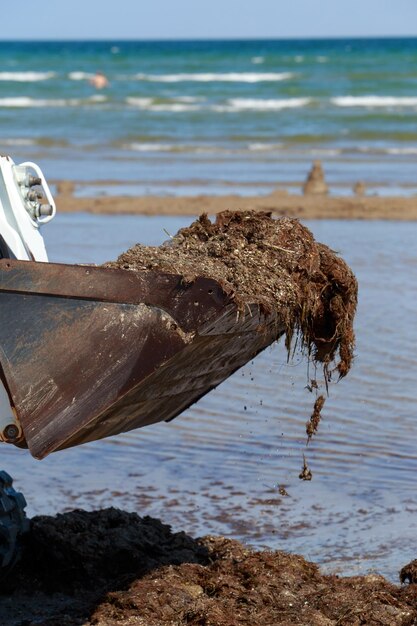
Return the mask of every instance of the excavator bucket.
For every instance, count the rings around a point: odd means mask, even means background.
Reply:
[[[255,304],[247,306],[242,313],[215,280],[199,277],[189,284],[179,275],[77,265],[67,265],[0,259],[0,375],[9,397],[21,435],[12,443],[28,447],[33,456],[40,459],[52,452],[161,421],[171,420],[217,385],[284,333],[284,325],[275,313],[265,314]]]

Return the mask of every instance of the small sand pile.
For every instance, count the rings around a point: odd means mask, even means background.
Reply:
[[[323,169],[320,161],[316,160],[318,161],[314,161],[313,165],[309,173],[306,181],[303,187],[303,191],[304,195],[326,195],[328,192],[328,187],[325,181]]]
[[[362,197],[365,196],[366,192],[366,186],[364,182],[363,181],[359,181],[354,185],[353,190],[354,194],[358,197]]]
[[[226,211],[217,215],[214,223],[204,214],[189,227],[181,229],[171,240],[158,247],[148,247],[138,244],[120,256],[117,261],[106,264],[107,267],[116,267],[132,270],[155,270],[183,275],[185,282],[191,282],[200,275],[217,280],[243,312],[247,304],[258,304],[264,313],[275,311],[284,322],[287,330],[287,346],[289,350],[294,332],[301,337],[301,342],[312,358],[323,363],[326,375],[330,377],[329,364],[335,359],[339,376],[344,376],[349,370],[352,360],[354,343],[353,322],[357,301],[357,282],[352,272],[343,260],[326,246],[315,242],[312,233],[295,218],[272,219],[270,213],[249,211],[236,212]]]
[[[358,626],[364,624],[386,626],[410,626],[417,623],[417,584],[401,588],[389,583],[381,576],[375,575],[342,578],[322,575],[318,567],[299,556],[277,551],[256,552],[224,537],[207,537],[195,540],[184,533],[174,533],[158,520],[113,509],[92,512],[75,511],[54,517],[41,516],[33,519],[23,559],[13,576],[2,582],[0,600],[0,623],[12,626],[168,626],[236,626],[260,624],[279,626]]]

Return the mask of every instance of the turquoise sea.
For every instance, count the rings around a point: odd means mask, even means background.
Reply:
[[[349,194],[355,181],[366,181],[369,193],[410,195],[417,193],[417,39],[385,39],[254,41],[212,41],[0,42],[0,152],[10,154],[16,161],[31,159],[41,163],[49,180],[66,178],[78,181],[77,194],[118,193],[139,194],[143,193],[180,194],[237,192],[244,194],[264,193],[281,186],[297,193],[313,159],[322,159],[332,194]],[[110,86],[98,91],[88,81],[98,69],[106,74]]]

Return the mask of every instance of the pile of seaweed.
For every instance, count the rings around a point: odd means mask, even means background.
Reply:
[[[411,584],[400,588],[376,574],[346,578],[322,574],[317,566],[301,557],[280,551],[254,551],[235,541],[221,537],[194,539],[183,532],[175,533],[159,520],[111,509],[88,512],[79,510],[52,517],[44,516],[33,518],[21,565],[2,584],[0,591],[0,623],[10,626],[168,626],[236,626],[260,624],[312,626],[353,626],[377,624],[381,626],[410,626],[417,623],[417,587],[410,566],[401,571],[402,580],[409,579]]]
[[[340,377],[345,376],[350,368],[353,356],[354,342],[353,321],[357,303],[357,282],[353,273],[343,260],[327,246],[316,242],[311,232],[296,219],[284,217],[274,220],[268,212],[243,211],[239,212],[226,211],[218,214],[213,223],[205,213],[188,227],[182,229],[168,241],[158,247],[149,247],[138,244],[121,255],[117,260],[105,265],[130,270],[152,270],[182,275],[187,283],[200,276],[216,279],[243,313],[247,304],[257,304],[264,313],[276,312],[286,325],[286,349],[290,350],[293,337],[297,337],[312,359],[323,363],[326,380],[330,379],[332,361]]]

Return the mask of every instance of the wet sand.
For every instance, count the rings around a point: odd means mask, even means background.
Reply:
[[[186,196],[98,196],[90,198],[78,197],[72,194],[73,184],[62,180],[57,186],[58,190],[64,190],[56,196],[57,207],[60,212],[88,212],[102,214],[189,215],[197,215],[203,212],[214,214],[224,210],[253,210],[272,211],[274,215],[294,217],[305,219],[359,219],[417,221],[417,197],[344,196],[320,195],[300,195],[290,194],[284,191],[277,191],[268,195],[247,196],[231,195],[216,196],[210,195]]]

